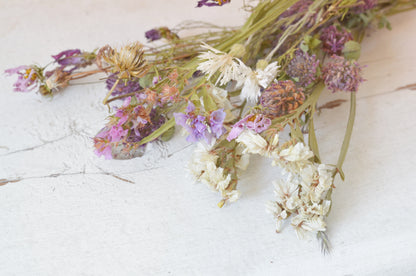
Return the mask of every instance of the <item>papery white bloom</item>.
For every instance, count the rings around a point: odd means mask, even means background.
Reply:
[[[244,149],[243,153],[247,153],[258,154],[263,155],[268,145],[267,141],[264,138],[250,130],[244,130],[238,137],[236,140],[238,143],[242,143],[246,148]]]
[[[280,157],[286,160],[287,161],[295,162],[300,161],[305,161],[313,157],[314,155],[312,151],[305,144],[299,141],[296,145],[292,145],[287,148],[283,150],[279,153]]]
[[[225,193],[225,197],[227,197],[229,202],[234,202],[240,198],[241,192],[237,190],[233,190],[229,192],[227,192]]]
[[[302,215],[297,215],[292,218],[291,224],[295,229],[297,236],[299,239],[303,239],[307,237],[307,234],[316,234],[316,232],[321,231],[325,231],[326,229],[326,224],[321,216],[307,217],[306,217]]]
[[[195,149],[193,154],[189,166],[188,164],[188,168],[192,174],[198,178],[200,177],[202,172],[205,171],[208,163],[214,163],[214,165],[218,158],[218,156],[209,152],[209,148],[208,146],[204,146],[202,143],[198,143],[196,149]]]
[[[215,85],[220,84],[221,86],[227,84],[231,80],[237,80],[237,81],[242,79],[242,74],[245,74],[245,68],[241,66],[245,66],[242,61],[236,58],[231,55],[218,50],[204,43],[201,47],[209,50],[199,55],[199,59],[205,60],[198,65],[197,69],[208,75],[207,78],[210,79],[217,71],[221,73],[220,74],[215,84]]]
[[[298,207],[299,203],[299,198],[298,193],[299,183],[298,183],[293,175],[289,175],[286,181],[282,180],[277,181],[273,182],[275,188],[274,192],[276,197],[276,201],[287,210],[292,211],[296,209]]]
[[[279,232],[281,231],[282,222],[288,217],[286,210],[283,210],[276,202],[270,201],[266,203],[266,211],[272,214],[276,219],[276,231]]]
[[[242,156],[241,154],[240,160],[235,164],[238,169],[243,170],[243,171],[247,169],[249,164],[249,160],[250,156],[247,154],[243,154]]]
[[[257,102],[258,98],[260,95],[260,87],[267,88],[272,81],[276,78],[278,71],[279,67],[275,61],[267,66],[264,70],[258,69],[255,71],[253,71],[249,68],[245,68],[245,79],[242,90],[240,95],[242,99],[246,99],[251,102]]]
[[[223,191],[227,188],[230,183],[231,179],[231,175],[229,173],[226,177],[224,174],[224,169],[220,167],[218,167],[212,162],[208,162],[206,167],[206,171],[200,176],[199,180],[204,183],[206,184],[215,190],[219,191]]]

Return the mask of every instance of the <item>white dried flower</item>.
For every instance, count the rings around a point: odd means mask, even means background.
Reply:
[[[189,163],[188,168],[193,175],[198,179],[201,175],[203,171],[205,171],[208,163],[214,163],[214,165],[218,158],[218,156],[210,152],[208,147],[201,143],[198,143],[196,148],[192,156],[190,164]]]
[[[215,84],[223,85],[227,84],[231,80],[241,81],[243,77],[242,76],[245,72],[246,68],[242,61],[236,58],[231,55],[218,50],[204,43],[200,46],[208,50],[208,51],[203,53],[199,55],[199,59],[205,60],[198,65],[197,69],[208,75],[207,78],[209,79],[217,72],[221,72]]]
[[[250,130],[244,130],[238,137],[236,140],[237,142],[242,144],[246,147],[243,152],[243,153],[247,153],[258,154],[262,155],[267,147],[268,144],[264,138]]]
[[[299,184],[296,179],[293,175],[289,174],[286,181],[282,180],[276,181],[273,182],[275,188],[274,192],[276,197],[276,202],[283,206],[287,210],[292,212],[292,211],[296,210],[299,204],[299,197],[298,192]]]
[[[222,192],[227,188],[230,183],[231,179],[231,175],[229,173],[226,177],[224,174],[224,169],[220,167],[218,167],[212,162],[208,162],[206,168],[206,169],[200,177],[199,180],[204,183],[211,187],[213,189]]]
[[[291,221],[292,226],[294,227],[298,238],[303,239],[311,236],[307,234],[315,234],[319,231],[325,231],[326,229],[326,224],[323,219],[323,218],[319,216],[311,217],[306,217],[303,215],[299,214],[299,215],[294,216]]]
[[[299,141],[296,145],[292,145],[287,148],[283,150],[279,153],[279,156],[285,160],[288,161],[292,162],[305,161],[313,157],[314,155],[312,151],[305,144]]]
[[[260,69],[253,71],[249,68],[245,68],[245,80],[241,92],[240,96],[242,99],[246,99],[251,102],[257,102],[258,98],[260,95],[260,87],[267,88],[272,81],[276,78],[278,71],[279,67],[275,61],[267,66],[264,70]]]
[[[276,231],[279,232],[281,231],[281,227],[283,222],[288,216],[287,212],[281,208],[277,202],[269,201],[266,205],[266,211],[270,213],[275,217],[276,221]]]
[[[237,190],[231,190],[233,191],[225,192],[225,197],[228,198],[228,201],[233,202],[237,201],[240,198],[241,192]]]

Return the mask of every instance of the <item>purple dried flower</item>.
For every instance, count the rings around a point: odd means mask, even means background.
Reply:
[[[139,79],[133,77],[128,80],[120,80],[116,87],[112,92],[112,96],[124,95],[129,93],[136,92],[142,89],[142,88],[139,83]],[[109,91],[110,91],[117,79],[117,74],[112,74],[107,78],[106,82],[106,86]]]
[[[108,159],[112,159],[112,146],[110,142],[109,128],[105,127],[93,138],[94,142],[94,147],[96,148],[94,152],[98,157],[103,156],[108,160]]]
[[[377,5],[378,0],[363,0],[361,4],[353,9],[353,12],[358,13],[363,13],[373,8]]]
[[[256,133],[260,133],[269,128],[271,124],[271,120],[262,114],[257,114],[254,118],[254,120],[248,120],[246,126],[247,128],[256,132]]]
[[[150,119],[150,123],[147,119],[145,119],[139,116],[136,118],[136,122],[133,123],[133,130],[127,138],[127,142],[138,142],[152,133],[160,127],[165,121],[165,117],[158,115],[157,111],[153,108],[149,115]]]
[[[128,129],[124,129],[121,125],[122,124],[117,124],[119,125],[112,126],[110,130],[109,131],[110,141],[114,143],[114,142],[118,142],[123,138],[124,138],[127,133],[128,133]]]
[[[323,43],[323,50],[328,53],[331,54],[341,55],[345,43],[350,40],[354,40],[350,32],[343,28],[339,30],[336,26],[332,25],[327,27],[323,30],[321,35],[320,38]]]
[[[158,40],[162,37],[160,31],[157,29],[152,29],[146,32],[145,33],[145,37],[150,41],[154,41]]]
[[[330,61],[327,63],[323,69],[323,79],[325,84],[327,88],[333,92],[342,91],[352,92],[356,92],[361,82],[365,80],[361,77],[362,71],[362,67],[355,61],[347,61],[344,57],[336,56],[332,56]]]
[[[271,124],[271,120],[262,114],[250,114],[245,117],[236,123],[232,128],[228,136],[227,135],[227,140],[230,141],[236,138],[243,132],[245,128],[252,130],[257,133],[261,133],[269,128]]]
[[[17,81],[13,84],[15,93],[16,92],[28,92],[36,88],[39,83],[40,79],[41,78],[42,78],[40,69],[35,67],[36,66],[29,66],[23,65],[18,67],[5,70],[5,73],[9,76],[14,75],[12,74],[17,74]]]
[[[231,0],[201,0],[197,2],[197,7],[208,6],[208,7],[215,6],[221,6],[223,5],[231,2]]]
[[[315,55],[310,56],[308,53],[298,50],[295,54],[294,58],[290,62],[286,72],[291,78],[295,79],[298,84],[303,87],[306,87],[316,79],[316,75],[317,69],[319,65],[319,60],[317,60]]]
[[[217,110],[212,112],[210,118],[210,126],[213,134],[215,134],[216,138],[218,138],[225,132],[225,128],[223,127],[223,123],[226,116],[226,114],[223,109],[219,109]]]
[[[78,49],[71,49],[60,52],[56,55],[54,55],[52,56],[56,62],[60,65],[64,66],[73,65],[78,65],[83,62],[83,58],[81,55],[81,51]]]
[[[192,102],[189,102],[187,107],[185,113],[174,113],[175,120],[177,124],[185,128],[189,134],[187,138],[187,142],[196,142],[203,139],[209,144],[214,137],[218,138],[224,133],[223,122],[225,118],[225,112],[221,109],[215,111],[211,113],[210,118],[208,123],[206,116],[195,114],[195,107]]]

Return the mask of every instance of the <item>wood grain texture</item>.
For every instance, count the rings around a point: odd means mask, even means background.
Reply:
[[[0,77],[0,179],[16,180],[0,187],[0,275],[411,275],[416,273],[416,187],[416,151],[414,143],[416,132],[416,91],[411,89],[416,81],[416,10],[390,18],[394,30],[373,31],[364,41],[361,62],[368,65],[365,71],[366,82],[358,92],[356,123],[344,169],[347,177],[345,182],[337,181],[332,212],[328,220],[330,238],[334,249],[330,256],[322,256],[316,242],[299,241],[289,225],[279,234],[275,234],[273,218],[265,212],[265,201],[273,199],[272,180],[279,178],[279,171],[269,166],[269,161],[254,157],[239,186],[243,194],[241,200],[220,210],[216,205],[220,197],[201,183],[194,183],[186,174],[185,167],[193,148],[179,136],[166,144],[150,146],[144,158],[122,161],[106,161],[93,155],[91,137],[100,129],[108,113],[101,101],[105,94],[103,83],[71,87],[51,100],[34,93],[24,94],[12,92],[12,78]],[[197,19],[228,25],[238,25],[244,21],[245,13],[239,9],[241,0],[219,9],[194,9],[195,0],[51,1],[0,1],[0,70],[31,62],[47,63],[51,55],[68,48],[92,49],[107,43],[118,45],[136,40],[144,40],[143,32],[155,26],[172,26],[186,19]],[[335,163],[345,130],[349,107],[347,102],[333,109],[323,109],[315,124],[323,162]],[[320,104],[339,99],[348,99],[348,94],[325,92]]]

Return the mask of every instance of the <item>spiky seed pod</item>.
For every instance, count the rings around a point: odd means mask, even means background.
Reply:
[[[133,77],[138,78],[143,77],[147,72],[149,68],[145,59],[144,56],[143,46],[140,43],[136,42],[129,45],[124,46],[117,50],[107,45],[100,49],[98,56],[111,66],[112,73],[117,73],[119,78],[124,79]]]
[[[264,108],[264,114],[274,117],[279,117],[293,112],[301,105],[302,105],[305,99],[305,96],[301,88],[297,88],[293,81],[289,80],[281,81],[276,83],[272,83],[262,94],[260,98],[260,103]]]

